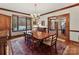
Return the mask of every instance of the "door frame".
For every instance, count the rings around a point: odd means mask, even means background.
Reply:
[[[70,14],[68,12],[67,14],[63,14],[55,16],[52,16],[48,17],[48,29],[50,29],[50,21],[51,19],[50,18],[56,17],[58,20],[58,17],[64,17],[62,16],[66,17],[66,31],[67,41],[70,41]]]

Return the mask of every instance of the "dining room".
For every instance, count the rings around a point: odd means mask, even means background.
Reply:
[[[76,55],[78,54],[79,56],[79,49],[78,51],[79,41],[79,34],[78,36],[79,30],[78,24],[77,20],[78,22],[79,3],[10,3],[12,4],[7,3],[3,3],[1,4],[0,2],[0,47],[1,47],[0,51],[0,55]]]

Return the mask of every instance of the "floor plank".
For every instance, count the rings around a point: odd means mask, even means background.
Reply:
[[[43,44],[40,46],[43,48],[38,47],[34,48],[31,47],[33,46],[29,47],[28,46],[25,42],[24,37],[18,37],[20,38],[13,39],[8,42],[12,44],[7,45],[12,47],[8,47],[11,48],[12,48],[12,52],[10,51],[7,53],[12,53],[14,55],[62,55],[67,45],[61,42],[62,41],[57,41],[57,52],[59,53],[55,53],[55,48],[54,47],[50,48],[51,47],[46,46]]]

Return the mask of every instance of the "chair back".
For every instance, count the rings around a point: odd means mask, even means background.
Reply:
[[[27,32],[26,33],[31,35],[32,34],[32,30],[27,30]]]
[[[57,40],[57,35],[55,33],[52,37],[51,45],[52,45],[56,44]]]
[[[57,35],[55,34],[53,35],[49,35],[49,37],[43,40],[43,43],[50,46],[55,45],[57,41]]]
[[[24,32],[25,40],[31,39],[32,38],[32,34],[30,33]]]

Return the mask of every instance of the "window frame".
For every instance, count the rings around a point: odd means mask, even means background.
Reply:
[[[31,30],[32,28],[32,21],[31,17],[21,16],[16,15],[12,15],[12,32],[16,32],[23,31]],[[19,17],[25,17],[26,21],[25,20],[26,24],[26,29],[24,30],[19,30]],[[13,27],[13,17],[16,16],[17,18],[17,23],[16,21],[17,25],[17,30],[14,30]],[[27,18],[31,18],[29,19],[30,21],[30,25],[31,29],[27,29]]]
[[[27,20],[26,20],[26,30],[32,30],[32,19],[30,17],[27,17],[30,18],[29,20],[30,20],[30,27],[31,27],[31,29],[27,29]],[[26,18],[27,19],[27,18]]]

